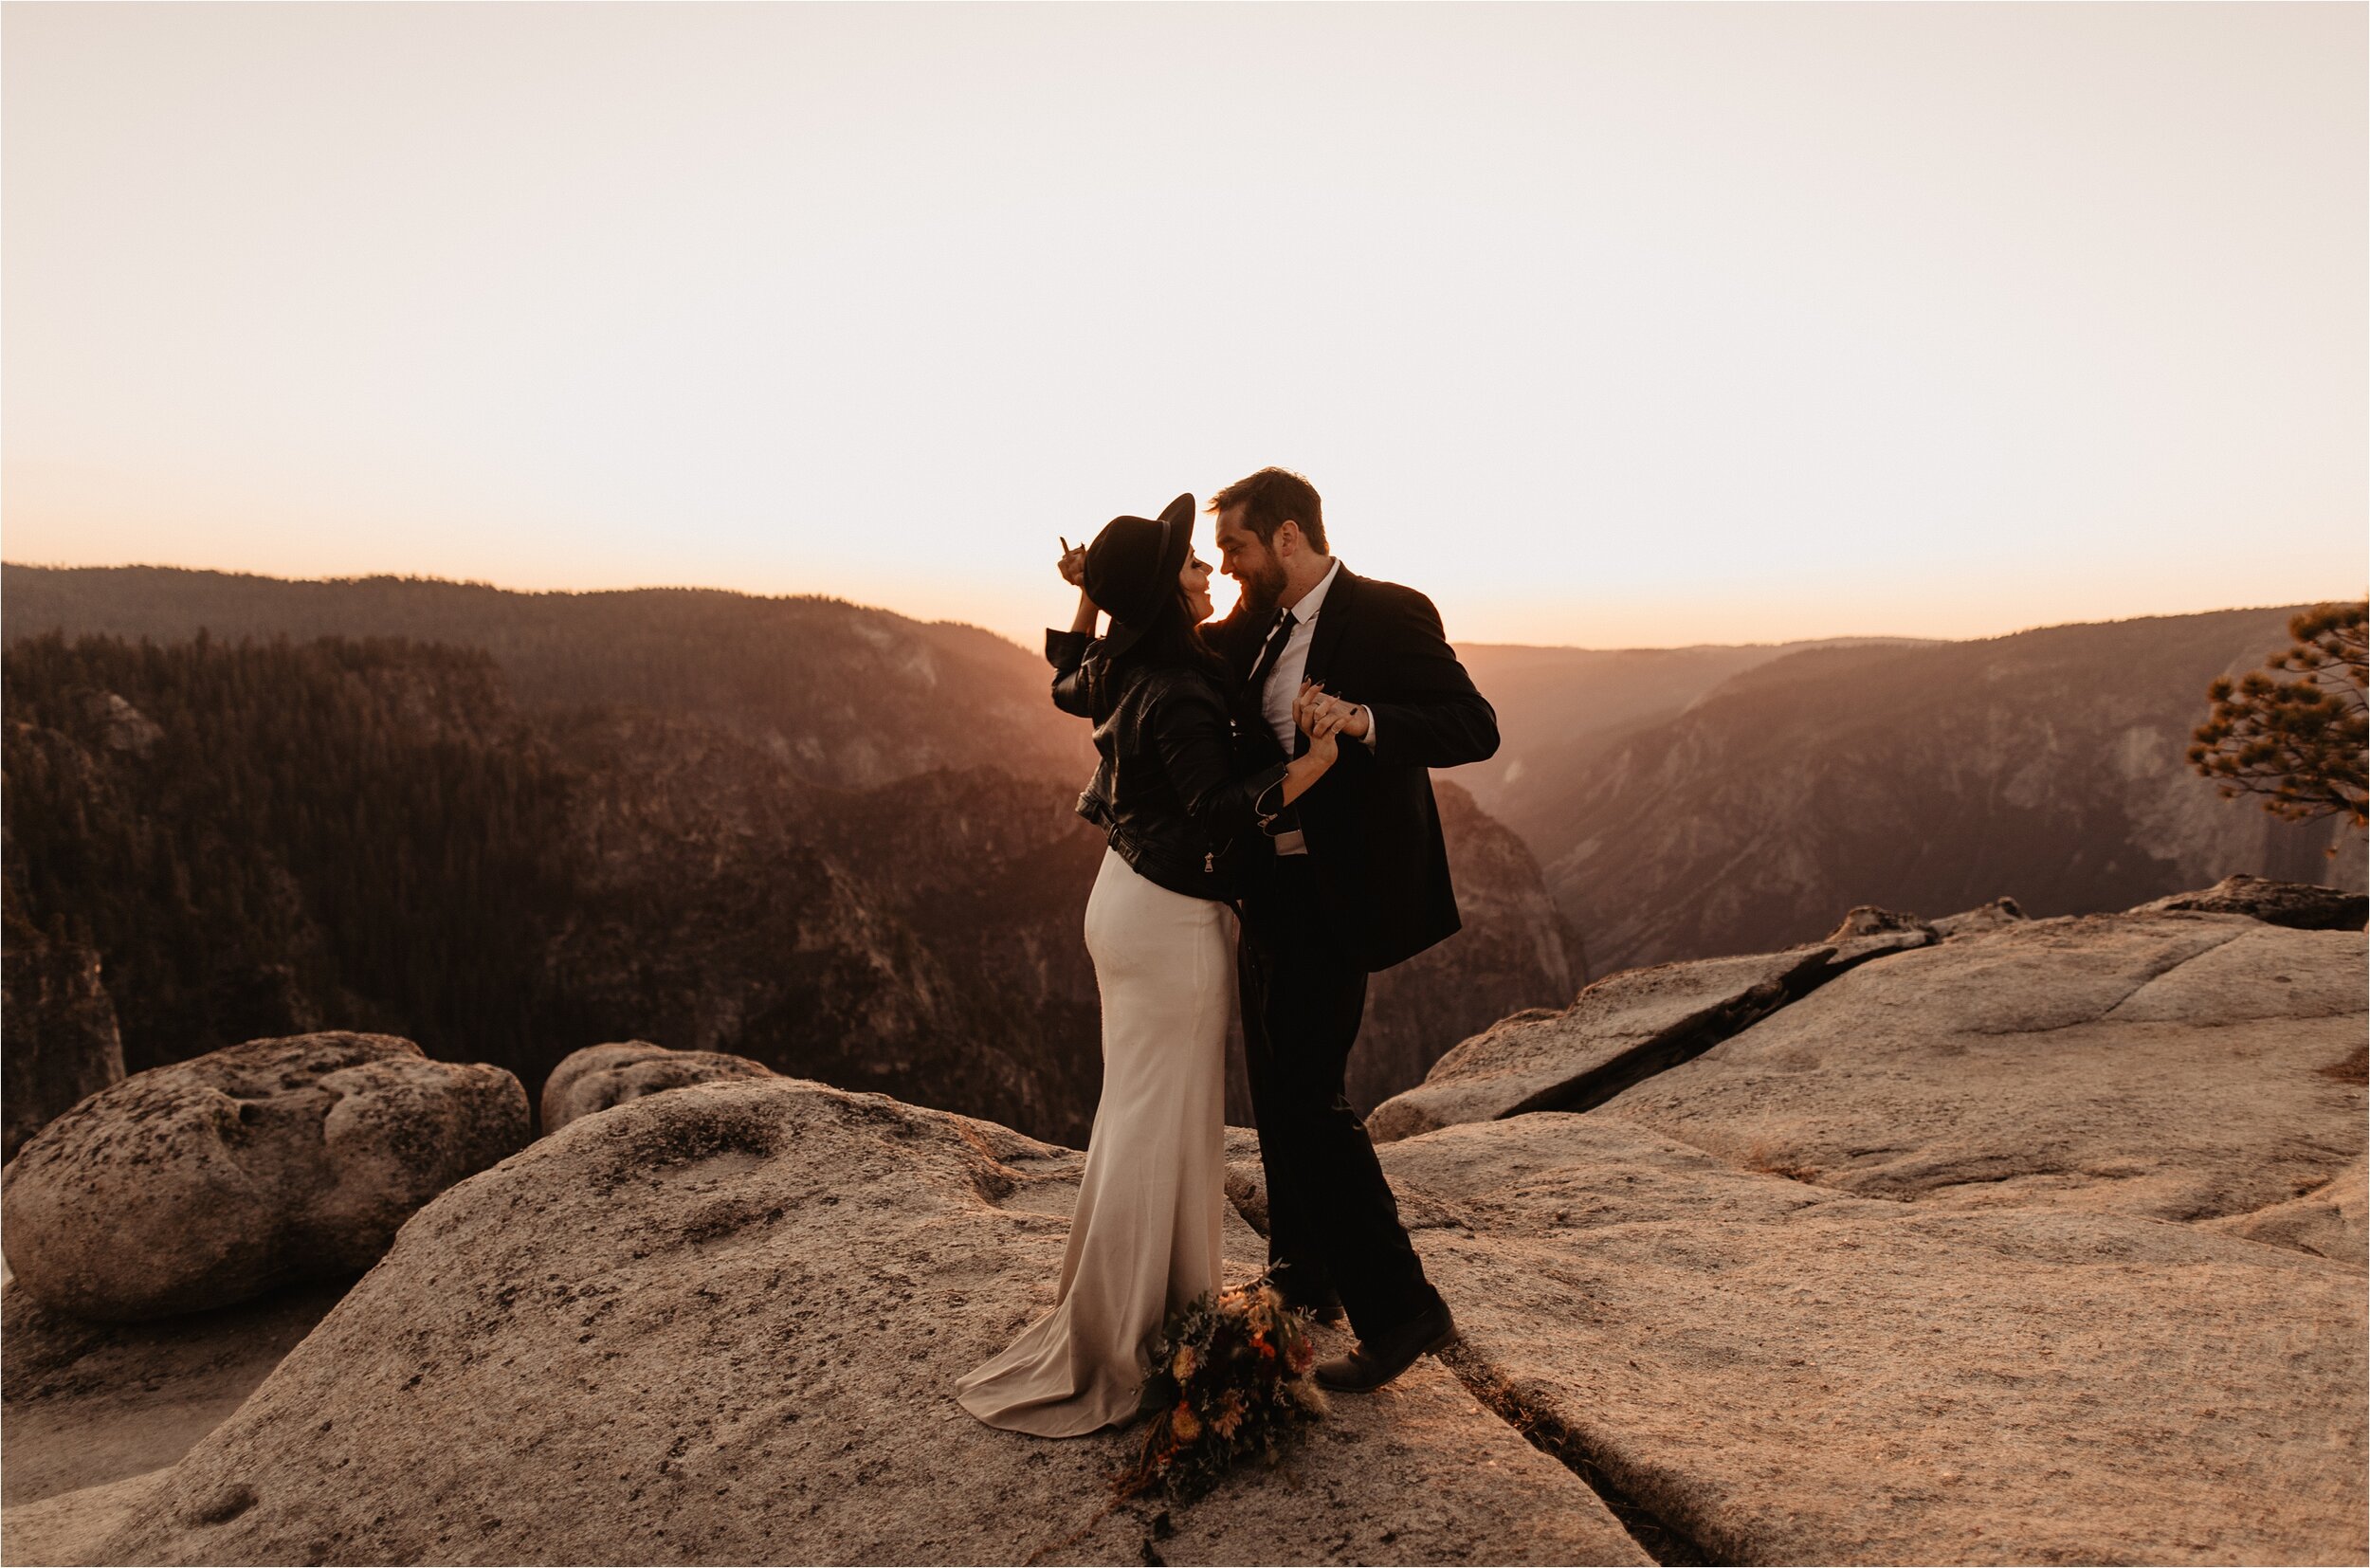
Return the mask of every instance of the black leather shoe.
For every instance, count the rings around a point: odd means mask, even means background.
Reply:
[[[1379,1389],[1406,1371],[1419,1357],[1443,1350],[1457,1339],[1457,1331],[1447,1304],[1435,1297],[1434,1305],[1408,1323],[1361,1340],[1349,1356],[1322,1362],[1314,1370],[1320,1385],[1334,1391],[1360,1393]]]

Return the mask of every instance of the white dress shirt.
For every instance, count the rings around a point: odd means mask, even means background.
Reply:
[[[1294,702],[1303,681],[1317,621],[1323,603],[1341,568],[1338,559],[1323,577],[1290,610],[1295,623],[1260,692],[1262,713],[1287,757],[1296,755],[1298,731],[1293,715]],[[1276,836],[1276,847],[1279,853],[1305,853],[1298,830]],[[1365,709],[1368,729],[1361,739],[1370,749],[1374,744],[1375,718],[1371,707]]]
[[[1338,559],[1325,574],[1291,610],[1296,622],[1285,646],[1269,672],[1262,692],[1262,712],[1287,757],[1296,753],[1298,730],[1293,718],[1294,702],[1304,678],[1316,622],[1331,588],[1341,568]],[[1371,707],[1365,710],[1369,728],[1362,740],[1371,748],[1374,740],[1374,716]]]

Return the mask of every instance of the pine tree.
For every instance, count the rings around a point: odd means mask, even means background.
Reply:
[[[2364,687],[2370,681],[2365,656],[2365,624],[2370,622],[2370,602],[2324,604],[2291,618],[2288,630],[2295,643],[2237,681],[2218,677],[2208,690],[2214,706],[2208,721],[2197,728],[2187,759],[2202,774],[2220,782],[2225,799],[2248,793],[2262,794],[2266,811],[2289,821],[2308,821],[2340,814],[2358,830],[2370,826],[2365,792],[2365,746],[2370,743]],[[2295,678],[2283,681],[2265,671],[2284,672]]]

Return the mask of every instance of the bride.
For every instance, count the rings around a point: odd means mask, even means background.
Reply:
[[[1071,630],[1047,634],[1055,704],[1092,722],[1100,762],[1077,810],[1107,833],[1107,848],[1085,911],[1085,932],[1102,999],[1103,1082],[1053,1307],[1001,1353],[957,1381],[960,1403],[986,1424],[1046,1436],[1078,1435],[1136,1414],[1149,1353],[1169,1310],[1220,1286],[1224,1046],[1235,985],[1227,857],[1334,765],[1340,717],[1312,718],[1305,755],[1247,775],[1236,770],[1226,697],[1231,674],[1197,629],[1211,614],[1210,568],[1192,553],[1193,496],[1182,495],[1154,520],[1121,516],[1061,561],[1064,577],[1082,589]],[[1099,609],[1112,618],[1106,634],[1090,641]]]

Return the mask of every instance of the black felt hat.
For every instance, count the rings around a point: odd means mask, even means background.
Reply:
[[[1177,496],[1155,520],[1132,516],[1117,517],[1097,534],[1086,549],[1084,587],[1092,602],[1110,615],[1112,624],[1103,640],[1107,652],[1121,652],[1141,637],[1179,588],[1179,578],[1190,552],[1194,501],[1190,493]]]

